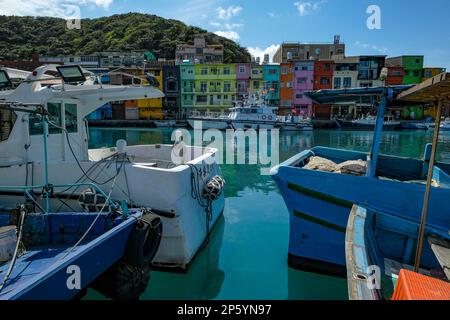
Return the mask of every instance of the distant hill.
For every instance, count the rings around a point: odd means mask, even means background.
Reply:
[[[55,56],[62,55],[75,55],[90,54],[103,51],[117,51],[150,50],[159,58],[174,59],[176,44],[192,41],[195,35],[204,34],[209,44],[223,44],[225,49],[224,55],[225,62],[250,62],[250,56],[247,50],[230,40],[208,32],[200,28],[187,25],[177,20],[166,19],[153,15],[134,13],[129,13],[93,19],[82,19],[80,30],[71,30],[66,27],[66,21],[58,18],[44,17],[32,17],[0,16],[0,60],[29,59],[34,49],[41,55]]]

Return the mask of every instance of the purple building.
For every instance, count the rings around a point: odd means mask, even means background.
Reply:
[[[312,116],[312,102],[309,98],[304,95],[304,92],[313,90],[314,82],[314,61],[300,61],[295,64],[294,75],[293,88],[294,93],[293,102],[294,108],[304,115],[308,116]]]
[[[238,99],[242,99],[245,95],[249,93],[250,84],[251,72],[251,64],[249,63],[239,63],[237,64],[236,65],[236,77],[237,83],[236,81],[237,89],[237,97]]]

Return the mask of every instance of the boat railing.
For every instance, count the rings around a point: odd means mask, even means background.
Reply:
[[[81,187],[85,187],[90,188],[97,192],[104,197],[109,206],[114,209],[119,209],[119,206],[100,188],[96,184],[92,183],[79,183],[77,184],[72,184],[50,185],[22,186],[0,186],[0,190],[8,191],[15,190],[20,190],[24,192],[25,197],[32,201],[44,214],[48,214],[50,210],[43,208],[36,200],[32,193],[35,190],[43,190],[44,193],[52,194],[54,189],[64,189],[68,190],[73,188],[77,189]]]

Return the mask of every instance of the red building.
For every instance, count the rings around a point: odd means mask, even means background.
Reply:
[[[334,60],[316,60],[314,63],[314,90],[332,89],[333,84]],[[313,115],[316,120],[330,120],[331,116],[331,105],[323,105],[313,104]]]
[[[403,67],[400,67],[388,66],[388,72],[386,80],[386,84],[387,86],[396,85],[402,85],[404,80],[405,71]]]

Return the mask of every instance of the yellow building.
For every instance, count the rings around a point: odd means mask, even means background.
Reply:
[[[426,67],[423,69],[422,82],[428,79],[438,75],[446,71],[446,69],[444,68],[428,67]]]
[[[156,99],[143,99],[137,100],[137,105],[139,112],[139,116],[140,120],[160,120],[164,118],[163,107],[163,98],[158,98]],[[162,67],[149,67],[144,71],[147,73],[153,75],[159,84],[159,88],[162,92],[163,88],[163,84]],[[148,81],[144,79],[142,85],[149,85]]]

